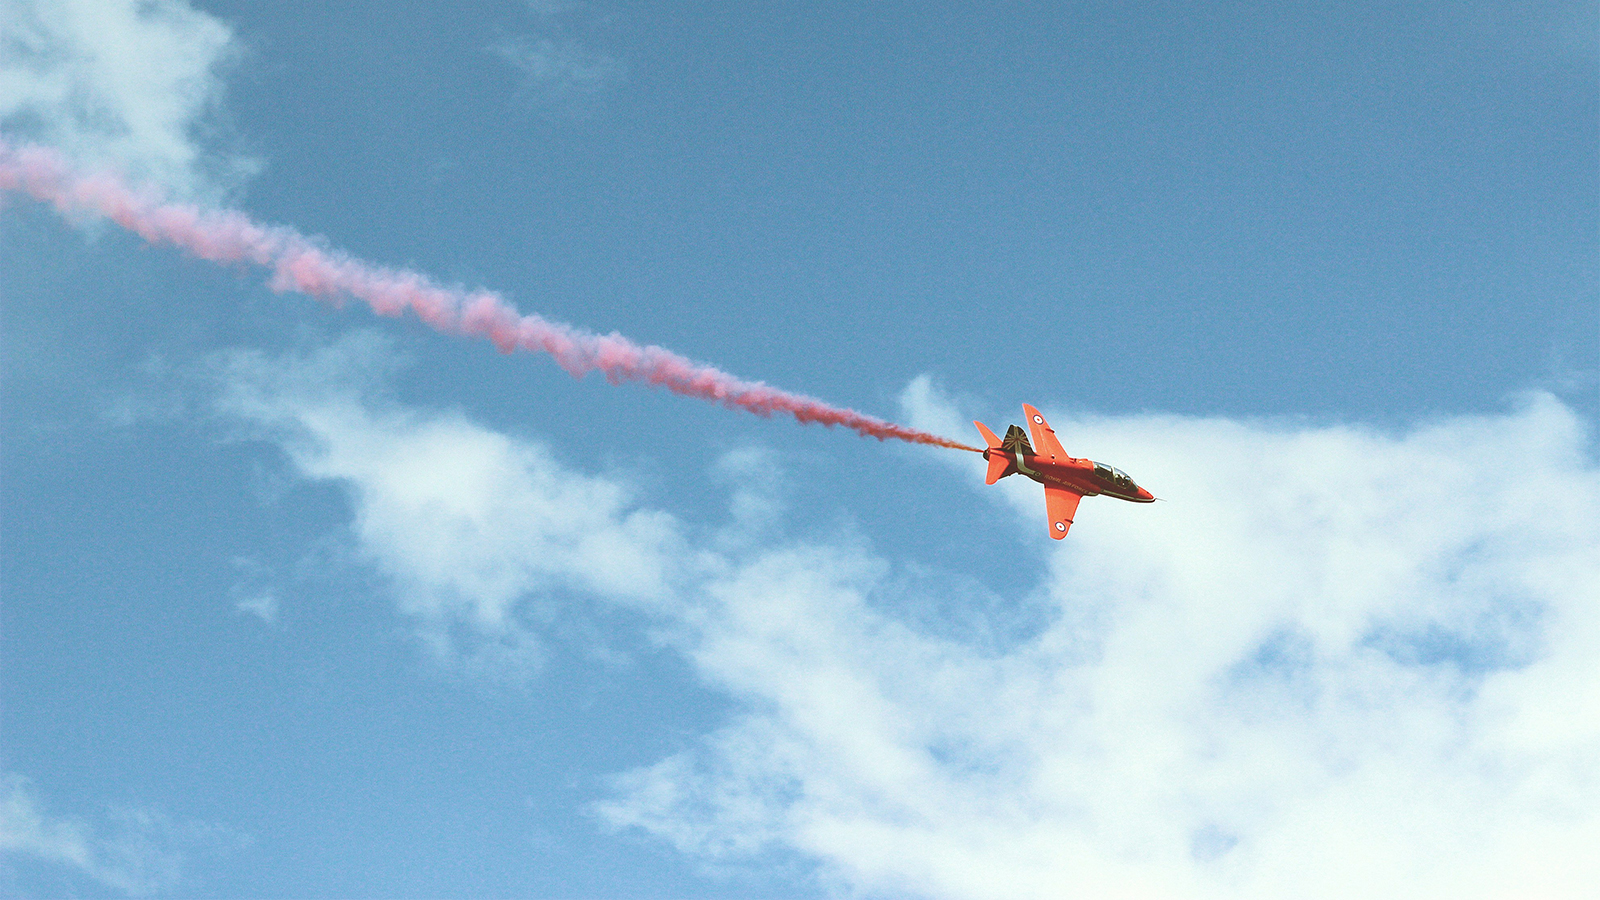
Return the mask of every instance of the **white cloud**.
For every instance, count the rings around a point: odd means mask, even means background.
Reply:
[[[279,604],[277,595],[271,586],[272,570],[257,559],[241,555],[232,560],[233,567],[239,576],[239,581],[228,591],[235,609],[241,613],[252,615],[268,625],[277,623]]]
[[[564,99],[593,94],[609,87],[626,76],[626,67],[617,59],[588,49],[582,42],[572,38],[528,37],[505,38],[491,46],[491,51],[523,74],[530,89],[548,99]]]
[[[255,616],[263,622],[270,625],[276,623],[279,605],[276,595],[268,589],[261,589],[256,591],[239,595],[234,604],[236,609],[240,612]]]
[[[216,149],[224,72],[240,57],[240,47],[228,25],[180,0],[0,0],[0,127],[13,138],[49,144],[75,158],[80,164],[115,166],[136,179],[149,179],[181,194],[213,195],[237,182],[254,170],[251,161]]]
[[[773,540],[786,510],[786,486],[781,475],[781,461],[770,450],[754,447],[741,447],[725,452],[712,468],[713,476],[730,492],[729,509],[731,521],[717,535],[718,549],[737,550]]]
[[[604,20],[582,4],[532,2],[526,5],[534,21],[529,33],[501,35],[487,50],[518,71],[522,77],[522,91],[537,102],[572,113],[584,113],[599,96],[627,78],[628,68],[623,60],[595,49],[593,33]]]
[[[542,445],[493,432],[455,413],[404,409],[365,387],[382,379],[394,354],[388,343],[372,334],[361,334],[319,351],[281,360],[250,351],[231,354],[218,363],[223,386],[218,408],[281,445],[304,478],[338,481],[349,488],[355,508],[354,536],[364,556],[394,582],[404,611],[420,622],[423,636],[448,655],[458,651],[450,636],[455,625],[468,627],[477,663],[490,668],[528,665],[538,646],[527,631],[528,602],[555,589],[577,589],[646,608],[669,595],[680,555],[677,523],[667,514],[634,508],[626,489],[614,480],[572,472],[559,465]]]
[[[999,503],[1048,560],[1024,604],[1051,612],[1029,635],[997,645],[976,629],[930,630],[914,607],[948,602],[860,542],[792,541],[767,520],[785,514],[772,485],[734,496],[734,529],[759,538],[694,545],[676,519],[634,505],[616,480],[568,471],[538,445],[487,430],[455,414],[410,410],[347,385],[388,355],[367,338],[285,361],[238,353],[226,364],[223,408],[281,444],[302,474],[348,485],[359,545],[394,580],[404,607],[426,624],[532,640],[522,604],[556,585],[650,612],[705,682],[735,698],[743,712],[686,751],[616,778],[614,795],[594,808],[613,827],[643,829],[695,858],[725,866],[799,852],[846,891],[946,898],[1053,897],[1578,896],[1600,877],[1590,851],[1600,837],[1600,527],[1600,483],[1582,423],[1556,399],[1536,393],[1506,415],[1438,419],[1404,432],[1175,417],[1052,417],[1070,450],[1117,462],[1167,500],[1147,507],[1090,498],[1067,542],[1049,542],[1036,485],[983,486],[973,459],[941,456],[971,469],[976,497]],[[917,424],[950,432],[957,414],[925,385],[907,394]],[[772,465],[751,451],[719,464],[730,481]],[[973,606],[1005,615],[987,595]]]
[[[240,844],[243,839],[225,829],[194,823],[177,823],[156,810],[113,809],[104,824],[95,826],[76,818],[53,816],[41,809],[30,780],[14,773],[0,773],[0,854],[30,858],[47,864],[63,867],[110,888],[137,896],[167,891],[185,881],[186,849]]]
[[[1600,565],[1599,484],[1580,421],[1551,397],[1535,394],[1510,415],[1445,419],[1393,436],[1353,427],[1295,427],[1170,417],[1054,418],[1071,450],[1118,462],[1169,500],[1149,508],[1089,499],[1039,584],[1058,610],[1054,623],[1031,641],[995,659],[969,645],[913,633],[873,608],[885,564],[857,550],[788,548],[761,555],[707,586],[712,603],[689,653],[704,676],[746,702],[749,713],[693,750],[620,778],[617,798],[598,807],[613,824],[644,828],[689,853],[726,859],[778,847],[809,853],[854,890],[939,897],[1523,896],[1582,897],[1600,875],[1589,848],[1600,844]],[[1021,537],[1046,545],[1038,487],[991,494],[1015,509]],[[917,424],[950,427],[953,410],[921,408]]]

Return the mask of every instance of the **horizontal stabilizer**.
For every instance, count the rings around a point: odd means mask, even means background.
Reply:
[[[997,449],[990,452],[986,480],[986,484],[994,484],[1001,478],[1011,473],[1013,459],[1003,451]]]
[[[975,425],[986,442],[989,449],[999,449],[1001,446],[1001,440],[986,426],[982,422],[973,421]]]

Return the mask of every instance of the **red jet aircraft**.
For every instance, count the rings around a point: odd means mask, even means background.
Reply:
[[[1152,494],[1140,487],[1123,471],[1102,463],[1068,456],[1043,416],[1031,405],[1023,404],[1034,445],[1017,425],[1011,425],[1003,441],[981,422],[973,422],[989,445],[982,455],[989,461],[986,484],[992,484],[1013,473],[1021,473],[1043,485],[1050,524],[1050,537],[1059,540],[1067,534],[1080,501],[1085,496],[1106,495],[1133,502],[1148,503],[1156,499]]]

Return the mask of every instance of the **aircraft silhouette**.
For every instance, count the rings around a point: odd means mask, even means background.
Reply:
[[[982,455],[989,462],[986,483],[993,484],[1003,477],[1020,473],[1043,485],[1051,537],[1059,540],[1067,534],[1080,501],[1085,496],[1107,495],[1132,502],[1147,503],[1156,499],[1151,493],[1140,487],[1124,472],[1106,464],[1067,455],[1044,417],[1031,405],[1023,404],[1033,441],[1016,425],[1010,426],[1003,441],[981,422],[973,422],[988,444]]]

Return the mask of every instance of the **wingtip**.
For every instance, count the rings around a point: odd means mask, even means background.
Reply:
[[[1054,434],[1054,430],[1049,424],[1037,408],[1030,404],[1024,403],[1023,407],[1030,430],[1040,429]]]

